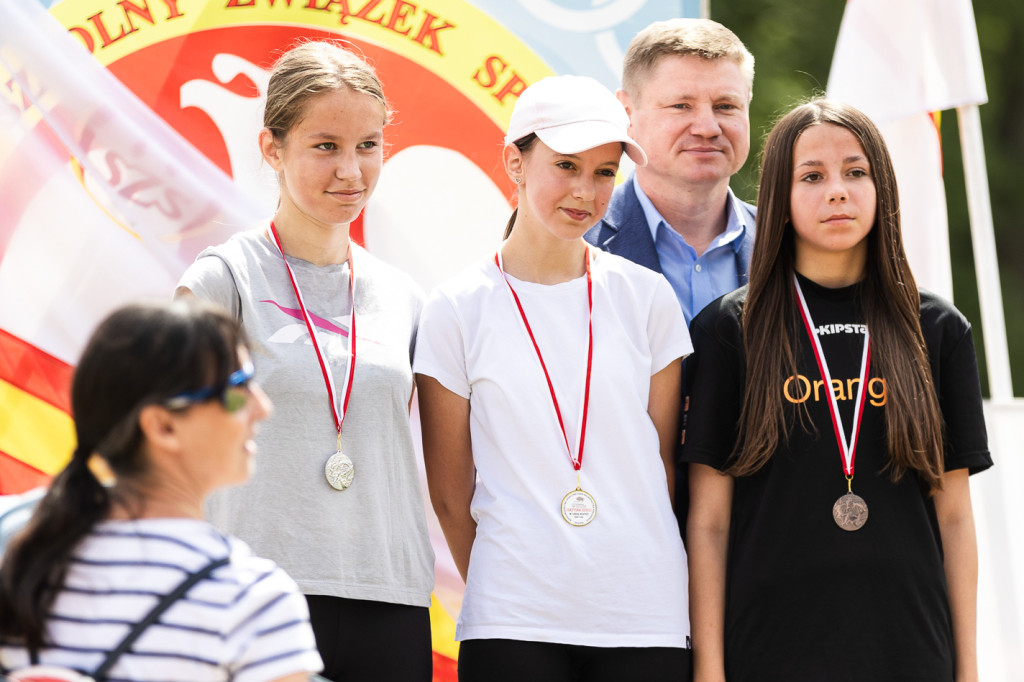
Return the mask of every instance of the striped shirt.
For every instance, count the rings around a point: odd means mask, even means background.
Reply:
[[[321,668],[305,600],[290,577],[269,560],[253,556],[245,542],[224,535],[205,522],[188,519],[145,519],[130,521],[100,522],[73,553],[64,585],[47,620],[50,646],[40,652],[40,664],[69,667],[91,673],[145,615],[189,573],[205,567],[210,561],[230,555],[230,563],[215,570],[210,577],[196,584],[147,629],[110,671],[109,680],[140,682],[204,682],[208,681],[263,682],[298,672],[317,672]],[[30,664],[25,649],[9,641],[0,641],[0,663],[6,670]]]

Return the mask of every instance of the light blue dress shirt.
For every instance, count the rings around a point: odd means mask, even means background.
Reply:
[[[687,324],[710,302],[740,286],[737,264],[737,253],[747,226],[737,198],[730,189],[728,196],[728,220],[725,232],[719,234],[699,258],[695,250],[668,224],[641,189],[634,175],[632,182],[634,190],[644,213],[652,236],[663,273],[670,283],[680,304]]]

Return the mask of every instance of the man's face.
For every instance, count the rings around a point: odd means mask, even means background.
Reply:
[[[695,56],[670,56],[662,58],[640,84],[635,99],[620,91],[620,96],[630,116],[630,134],[646,151],[649,162],[644,172],[682,183],[697,185],[718,183],[729,178],[742,167],[749,153],[749,86],[737,63],[727,59],[708,60]]]

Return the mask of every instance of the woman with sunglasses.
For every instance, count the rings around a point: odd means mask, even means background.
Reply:
[[[321,667],[305,601],[292,580],[271,561],[254,556],[243,542],[221,533],[202,520],[203,501],[213,489],[243,482],[250,476],[256,423],[267,416],[272,405],[256,383],[242,332],[236,322],[214,305],[192,301],[128,306],[116,311],[102,322],[89,340],[73,376],[71,401],[77,445],[66,468],[57,475],[26,528],[12,541],[0,566],[0,676],[33,663],[68,668],[91,674],[158,602],[182,583],[184,578],[220,559],[228,559],[174,602],[106,672],[110,679],[260,682],[304,680]]]

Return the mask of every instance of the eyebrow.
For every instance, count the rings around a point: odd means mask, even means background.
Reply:
[[[582,156],[581,158],[578,154],[566,154],[555,152],[556,156],[563,158],[566,158],[574,160],[581,160]],[[606,161],[598,165],[603,166],[618,166],[620,162],[618,161]]]
[[[729,90],[729,91],[717,93],[708,99],[713,102],[727,101],[746,102],[743,93],[736,91]],[[698,94],[686,91],[676,91],[656,100],[670,100],[672,101],[702,99],[704,93]]]
[[[843,164],[848,164],[862,161],[867,162],[866,157],[860,154],[848,156],[843,159]],[[795,166],[798,168],[806,166],[820,166],[825,165],[823,161],[813,160],[807,160],[800,163]]]
[[[313,132],[304,136],[308,139],[315,139],[340,140],[345,138],[346,136],[341,136],[326,132]],[[368,139],[383,138],[383,131],[375,130],[358,135],[352,136],[363,140]]]

